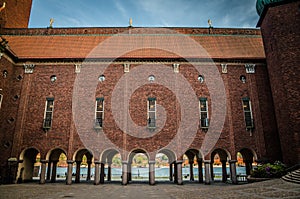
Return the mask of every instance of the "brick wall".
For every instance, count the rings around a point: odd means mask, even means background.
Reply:
[[[5,0],[0,0],[0,6],[2,6],[4,1],[5,3],[6,1],[6,7],[1,11],[0,16],[0,22],[1,28],[27,28],[28,26],[30,15],[32,3],[32,0],[13,0],[9,1]]]
[[[261,23],[261,27],[266,54],[268,70],[274,105],[279,134],[284,162],[291,165],[296,164],[300,162],[299,132],[300,120],[299,86],[299,76],[300,48],[300,13],[299,11],[300,1],[286,4],[278,5],[274,7],[269,7]]]

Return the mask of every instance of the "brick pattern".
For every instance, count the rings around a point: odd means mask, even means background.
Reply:
[[[3,28],[27,28],[28,26],[31,9],[32,4],[32,0],[13,0],[15,1],[0,0],[0,5],[2,6],[4,1],[5,3],[6,1],[6,6],[2,11],[0,14],[0,27]]]
[[[300,95],[299,88],[299,66],[300,58],[299,56],[300,52],[299,44],[300,38],[300,24],[299,1],[288,3],[268,8],[266,14],[262,20],[261,27],[264,43],[266,53],[268,73],[272,90],[273,101],[275,109],[275,113],[284,162],[291,165],[299,163],[300,160],[299,133],[300,120],[299,122],[300,108],[299,99]]]

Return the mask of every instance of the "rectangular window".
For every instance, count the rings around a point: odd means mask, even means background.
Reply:
[[[148,98],[147,106],[148,108],[147,107],[148,117],[148,127],[151,128],[155,128],[156,126],[156,98]]]
[[[54,106],[54,98],[47,98],[46,101],[45,110],[44,117],[43,128],[46,129],[50,129],[52,125],[53,114]]]
[[[2,102],[3,96],[4,95],[0,94],[0,110],[1,108]]]
[[[253,118],[251,104],[251,102],[249,98],[242,98],[242,102],[243,106],[244,116],[247,130],[248,129],[252,129],[254,127]]]
[[[209,122],[208,109],[208,105],[207,98],[200,98],[199,101],[200,118],[200,124],[201,128],[208,128],[209,126]]]
[[[96,98],[95,116],[95,126],[93,127],[97,128],[101,128],[103,127],[104,111],[104,98]]]

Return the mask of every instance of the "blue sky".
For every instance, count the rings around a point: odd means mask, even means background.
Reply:
[[[259,18],[255,9],[256,0],[33,0],[33,4],[29,26],[32,28],[49,26],[49,22],[50,18],[54,18],[53,27],[125,27],[129,25],[129,18],[132,18],[134,27],[208,27],[207,20],[211,19],[214,27],[251,28],[255,28]]]

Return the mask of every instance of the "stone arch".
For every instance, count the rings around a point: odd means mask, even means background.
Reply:
[[[227,161],[230,160],[231,160],[231,154],[225,149],[221,148],[217,148],[213,150],[211,154],[211,165],[210,163],[211,169],[210,168],[211,174],[211,178],[213,181],[215,177],[214,170],[214,158],[216,154],[218,154],[220,159],[220,162],[222,166],[222,182],[226,182],[227,180]]]
[[[93,156],[92,152],[89,150],[85,148],[81,148],[76,151],[73,156],[73,160],[74,160],[76,164],[75,181],[77,183],[81,182],[80,181],[81,171],[81,166],[83,159],[84,156],[86,156],[87,160],[87,166],[86,181],[89,181],[91,176],[91,167]],[[82,178],[84,175],[85,174],[82,174]]]
[[[161,153],[165,154],[168,158],[170,164],[176,161],[177,159],[176,155],[172,150],[166,149],[160,149],[162,150],[158,151],[156,155],[159,153]]]
[[[145,150],[140,148],[136,149],[134,149],[129,153],[128,158],[128,169],[127,176],[128,182],[132,181],[132,175],[134,175],[138,177],[144,175],[148,176],[147,172],[146,174],[143,172],[140,173],[139,169],[135,172],[133,174],[132,169],[132,164],[134,156],[141,153],[142,154],[143,154],[147,157],[148,161],[148,163],[150,166],[153,162],[155,163],[155,161],[152,161],[151,162],[149,153]],[[154,170],[154,167],[151,169],[149,165],[149,173],[151,172],[150,170]],[[154,165],[154,164],[152,165],[153,167]]]
[[[114,156],[118,154],[120,154],[121,161],[122,161],[122,157],[120,151],[116,150],[118,149],[111,148],[110,149],[106,149],[106,150],[102,152],[101,157],[100,155],[101,167],[100,182],[103,183],[104,181],[104,177],[107,176],[107,182],[112,181],[112,161]],[[107,174],[103,174],[105,167],[105,163],[107,166]]]
[[[240,152],[243,158],[243,163],[244,161],[246,171],[246,175],[250,175],[252,169],[253,169],[252,165],[254,160],[257,160],[257,155],[254,150],[247,148],[243,148],[238,152]]]
[[[133,157],[137,154],[140,153],[145,154],[147,157],[149,162],[150,161],[150,157],[149,153],[145,150],[140,148],[138,149],[134,149],[129,153],[128,158],[128,162],[132,162]]]
[[[34,147],[30,147],[30,148],[25,149],[20,153],[19,160],[17,179],[17,183],[32,181],[34,176],[37,177],[38,177],[39,170],[35,170],[34,165],[36,162],[36,158],[39,153],[40,153],[39,150]]]
[[[184,178],[187,178],[189,175],[189,180],[192,181],[194,181],[194,169],[195,157],[198,167],[198,180],[200,183],[203,182],[203,172],[202,170],[203,158],[202,154],[199,150],[195,149],[191,149],[193,148],[186,150],[185,154],[188,158],[189,172],[189,174],[185,175]]]
[[[55,148],[53,149],[52,149],[47,153],[46,158],[48,160],[48,164],[47,175],[46,179],[53,183],[56,182],[57,174],[57,163],[58,165],[60,155],[63,154],[67,157],[67,154],[65,150],[60,148]]]

